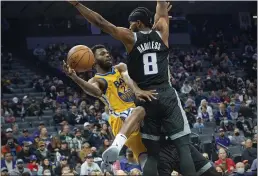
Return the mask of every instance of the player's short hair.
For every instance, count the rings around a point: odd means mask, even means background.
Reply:
[[[94,55],[95,55],[95,53],[97,49],[105,48],[107,48],[103,45],[97,44],[99,45],[94,45],[91,49]]]
[[[148,27],[152,27],[153,17],[153,13],[148,9],[144,7],[138,7],[132,11],[128,18],[129,23],[130,22],[140,20],[144,25]]]

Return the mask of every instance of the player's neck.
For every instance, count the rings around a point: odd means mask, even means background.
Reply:
[[[101,74],[105,74],[112,71],[112,67],[108,69],[104,69],[99,67],[97,69],[96,67],[97,73]]]
[[[152,29],[148,28],[143,28],[138,31],[150,31]]]

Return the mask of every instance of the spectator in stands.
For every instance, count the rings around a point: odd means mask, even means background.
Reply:
[[[205,86],[203,90],[206,91],[213,91],[217,90],[217,88],[216,84],[213,79],[212,80],[210,76],[208,76],[207,76],[205,81],[204,79]]]
[[[3,157],[5,158],[1,160],[1,168],[5,168],[8,170],[6,171],[10,171],[15,168],[16,162],[15,164],[15,160],[14,160],[12,155],[11,152],[6,152],[4,155],[3,153],[1,154],[5,156]]]
[[[205,99],[205,100],[209,100],[208,99],[207,97],[203,95],[203,90],[202,89],[198,89],[197,92],[197,96],[195,98],[195,105],[198,106],[202,103],[200,102]],[[199,113],[199,110],[198,111]]]
[[[90,144],[87,142],[83,144],[82,149],[79,153],[79,155],[82,162],[83,160],[83,163],[88,155],[89,154],[91,154],[91,151]]]
[[[68,147],[68,142],[64,141],[61,141],[61,146],[59,150],[59,153],[64,156],[70,157],[71,153],[71,151],[73,148],[73,143],[70,143],[70,147]]]
[[[238,128],[235,128],[234,133],[234,135],[232,136],[230,141],[232,145],[244,145],[245,141],[245,137],[244,136],[240,134],[240,132]]]
[[[245,172],[245,167],[244,163],[240,162],[239,161],[236,165],[236,174],[233,175],[236,176],[247,176],[247,174]]]
[[[11,128],[7,128],[5,132],[5,137],[7,138],[2,138],[1,145],[2,143],[2,146],[7,144],[8,139],[13,139],[14,143],[18,144],[18,140],[15,138],[14,138],[13,134],[13,130]]]
[[[21,145],[25,142],[32,144],[33,142],[32,136],[31,138],[29,135],[29,133],[27,129],[23,129],[23,136],[22,136],[18,138],[19,145]]]
[[[195,102],[190,98],[189,97],[185,103],[185,107],[184,109],[186,113],[187,118],[190,124],[190,125],[195,123],[196,122],[197,110],[196,105],[195,107]]]
[[[40,129],[39,140],[45,142],[45,143],[47,146],[50,142],[51,141],[49,137],[48,132],[46,127],[44,127]]]
[[[231,158],[227,158],[227,156],[226,151],[222,148],[220,148],[219,150],[219,154],[218,156],[219,158],[216,162],[215,160],[215,165],[217,166],[221,166],[223,170],[227,171],[228,173],[232,173],[230,172],[234,171],[235,167],[235,163],[234,162]]]
[[[204,128],[203,119],[201,117],[197,117],[196,123],[195,123],[193,127],[197,129],[202,128]]]
[[[99,134],[103,137],[102,138],[111,140],[112,138],[112,133],[111,135],[112,131],[109,131],[109,129],[107,123],[102,123],[101,126],[102,127],[101,130],[101,134]]]
[[[38,166],[37,159],[35,155],[31,155],[30,157],[30,161],[28,165],[28,168],[32,173],[35,172],[37,173],[38,171]]]
[[[242,154],[242,159],[244,160],[248,160],[248,163],[251,165],[255,158],[256,160],[257,156],[257,149],[255,148],[253,148],[253,144],[251,139],[247,139],[245,142],[245,149]]]
[[[4,118],[6,123],[14,123],[15,121],[15,117],[12,115],[14,114],[11,108],[8,104],[7,101],[4,101],[2,105],[2,114]]]
[[[46,157],[45,157],[41,160],[41,164],[38,169],[37,175],[42,175],[43,174],[45,170],[49,170],[51,172],[51,176],[54,175],[53,171],[53,167],[48,158]]]
[[[97,153],[97,156],[101,157],[103,152],[110,146],[110,143],[108,139],[104,139],[103,142],[103,144],[99,149]]]
[[[222,128],[227,131],[232,131],[234,126],[234,124],[232,120],[231,120],[229,115],[228,114],[226,110],[225,105],[224,103],[220,103],[219,108],[219,110],[216,115],[216,124],[219,124],[221,128]]]
[[[60,140],[62,141],[66,141],[68,144],[68,148],[73,148],[73,145],[72,140],[74,137],[74,136],[70,131],[70,127],[68,125],[64,125],[63,127],[62,125],[62,130],[60,134]]]
[[[224,146],[227,147],[230,145],[230,139],[229,138],[225,136],[224,130],[225,129],[221,128],[219,130],[219,137],[216,138],[216,144],[218,148],[219,146],[219,148]]]
[[[81,175],[87,175],[93,171],[97,171],[102,173],[102,172],[100,168],[97,163],[95,163],[91,154],[89,154],[86,156],[86,160],[81,166],[80,176]]]
[[[65,116],[61,111],[61,107],[57,107],[56,110],[56,112],[54,116],[53,117],[54,124],[57,126],[59,126],[67,124],[67,122]]]
[[[79,124],[83,124],[86,120],[87,119],[84,119],[83,115],[79,113],[76,106],[74,104],[71,108],[71,110],[69,114],[67,120],[68,118],[68,123],[71,125]]]
[[[212,104],[217,104],[221,102],[220,98],[217,96],[215,91],[213,91],[212,90],[211,95],[209,99],[208,102]]]
[[[245,136],[246,137],[250,137],[252,136],[252,132],[251,132],[252,130],[250,125],[248,121],[246,120],[245,119],[245,118],[241,112],[239,112],[238,115],[238,121],[236,123],[236,127],[240,129],[239,130],[243,131]]]
[[[55,86],[51,86],[49,91],[46,92],[46,94],[50,99],[55,100],[56,100],[57,96],[56,87]]]
[[[99,148],[101,145],[104,138],[103,137],[102,135],[101,137],[101,133],[98,128],[94,128],[96,129],[93,129],[91,136],[89,138],[89,143],[93,146],[97,148]]]
[[[210,121],[209,114],[207,111],[207,107],[206,106],[202,106],[201,109],[201,113],[200,113],[197,115],[203,119],[203,121],[208,122]]]
[[[129,172],[133,169],[136,168],[140,170],[141,170],[141,168],[137,161],[135,159],[131,150],[129,149],[127,149],[126,154],[126,158],[122,159],[121,161],[120,159],[120,164],[121,170],[128,172]]]
[[[12,131],[12,133],[14,137],[17,137],[22,135],[22,133],[19,128],[17,123],[12,123],[11,125],[13,133]]]
[[[55,174],[59,176],[60,175],[62,175],[62,170],[63,168],[68,166],[69,168],[68,163],[68,157],[64,156],[61,156],[60,159],[60,164],[59,162],[57,168],[56,166],[54,173],[55,171]]]
[[[90,128],[90,123],[89,122],[85,122],[84,125],[84,127],[82,135],[86,140],[87,141],[88,141],[90,136],[91,136],[91,132],[92,133],[90,129],[91,127]]]
[[[89,108],[88,118],[88,122],[92,124],[97,124],[98,122],[99,121],[95,118],[96,114],[95,108],[92,104]]]
[[[226,103],[224,102],[229,103],[231,102],[230,96],[229,98],[227,90],[222,90],[221,98],[221,102],[222,102]]]
[[[15,143],[14,139],[11,138],[7,140],[7,144],[1,147],[1,154],[4,155],[6,154],[4,153],[10,153],[11,151],[12,156],[16,158],[17,154],[23,149],[16,143]]]
[[[207,99],[203,99],[202,101],[201,99],[201,104],[198,109],[198,116],[202,117],[203,119],[203,115],[201,114],[204,114],[205,118],[208,119],[210,120],[208,121],[212,121],[213,119],[213,112],[211,106],[209,106],[207,101],[205,100]],[[208,114],[208,117],[207,116]]]
[[[83,115],[84,118],[87,117],[87,108],[86,104],[87,106],[86,101],[81,101],[79,108],[79,113]]]
[[[22,159],[18,159],[16,162],[16,168],[12,169],[14,170],[9,171],[9,174],[12,176],[20,176],[22,174],[27,173],[31,176],[32,176],[32,174],[30,170],[24,167],[24,161]]]
[[[73,142],[74,148],[77,152],[81,150],[82,148],[83,143],[87,142],[86,141],[82,136],[80,129],[76,128],[74,130],[75,137],[73,138]]]
[[[238,117],[238,111],[237,107],[236,107],[234,102],[231,102],[229,107],[227,109],[227,113],[229,117],[227,118],[234,120],[236,120]]]
[[[40,141],[38,144],[38,148],[35,153],[35,154],[39,161],[44,160],[42,159],[46,157],[48,158],[52,157],[51,156],[50,152],[47,150],[46,145],[44,141]]]
[[[68,100],[66,96],[65,95],[64,91],[63,90],[59,92],[56,99],[56,102],[63,106],[67,106],[65,104]]]
[[[183,85],[181,89],[181,93],[185,94],[189,94],[192,89],[192,88],[187,80],[183,83]]]
[[[30,148],[31,144],[30,143],[24,142],[22,145],[22,150],[18,153],[17,158],[22,159],[25,163],[29,163],[30,161],[30,157],[33,153],[31,146]]]
[[[229,71],[230,67],[234,66],[233,65],[231,61],[229,60],[228,55],[227,56],[225,53],[224,58],[220,63],[220,65],[222,72],[229,73],[230,71],[230,69]]]

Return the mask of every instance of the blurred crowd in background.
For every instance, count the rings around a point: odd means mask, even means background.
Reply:
[[[108,121],[108,109],[98,100],[87,95],[62,73],[62,63],[71,47],[65,43],[54,43],[45,48],[38,45],[32,52],[35,67],[39,68],[47,65],[55,70],[57,76],[50,74],[47,69],[44,74],[38,74],[17,59],[9,52],[2,52],[2,66],[1,93],[2,97],[1,110],[1,152],[2,156],[1,167],[2,176],[11,175],[54,175],[58,176],[65,175],[141,175],[141,169],[130,149],[124,149],[119,160],[113,164],[113,173],[103,173],[100,168],[102,152],[112,143],[113,137]],[[247,31],[231,34],[218,30],[211,36],[209,32],[207,25],[202,25],[201,29],[206,40],[199,46],[193,46],[189,48],[183,48],[171,46],[169,59],[172,85],[178,91],[192,129],[192,143],[213,165],[223,175],[241,176],[256,175],[257,169],[257,82],[257,42],[252,34]],[[127,56],[124,49],[116,48],[105,44],[112,54],[115,64],[126,61]],[[91,71],[84,73],[78,75],[86,80],[93,76],[95,72]],[[172,175],[179,175],[173,171]]]

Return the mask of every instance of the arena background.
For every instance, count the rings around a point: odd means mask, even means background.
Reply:
[[[102,126],[106,121],[106,115],[103,105],[93,98],[85,94],[62,72],[61,65],[62,61],[71,47],[77,44],[91,46],[95,44],[103,44],[109,48],[114,58],[114,63],[124,62],[127,56],[123,45],[87,22],[72,5],[67,2],[54,1],[16,1],[1,1],[1,8],[1,109],[1,127],[2,157],[1,168],[7,168],[4,164],[9,153],[13,155],[14,166],[20,157],[27,164],[23,166],[31,169],[30,159],[31,154],[36,155],[40,167],[35,170],[30,170],[35,174],[41,174],[50,167],[44,165],[44,158],[37,148],[42,144],[48,149],[47,153],[53,163],[50,173],[60,175],[65,164],[56,162],[54,147],[59,148],[61,155],[67,157],[70,168],[80,174],[80,163],[84,161],[88,154],[94,154],[95,162],[99,164],[101,154],[113,138],[108,129]],[[257,15],[257,1],[251,1],[208,1],[172,1],[170,32],[170,63],[173,86],[178,90],[189,120],[193,128],[192,143],[203,153],[208,153],[209,158],[215,166],[220,157],[217,153],[217,146],[225,148],[228,154],[228,158],[232,158],[235,163],[244,162],[249,175],[253,161],[257,156],[256,148],[257,132],[257,19],[252,18]],[[81,3],[100,14],[115,25],[128,27],[128,16],[133,9],[139,6],[144,6],[155,12],[156,1],[133,2],[104,1],[96,2],[90,1]],[[130,174],[130,170],[125,169],[123,163],[128,163],[131,159],[121,157],[116,167]],[[201,109],[201,102],[205,98],[208,102],[207,112],[209,117],[207,120]],[[78,140],[72,137],[80,133],[83,137],[80,141],[87,142],[83,148],[78,146]],[[87,80],[93,76],[94,72],[87,72],[79,76]],[[197,117],[202,117],[204,128],[200,128]],[[91,124],[92,128],[89,132],[84,126],[85,122]],[[13,138],[16,146],[15,150],[8,145]],[[241,138],[235,135],[236,127],[240,129]],[[92,131],[95,125],[99,135],[96,137]],[[250,149],[250,141],[243,143],[246,139],[251,139],[253,143]],[[220,138],[223,129],[227,138]],[[62,128],[69,128],[69,132],[65,133]],[[26,145],[30,147],[29,154],[26,150]],[[237,116],[232,115],[232,112],[238,112]],[[67,144],[68,149],[61,148]],[[39,132],[38,126],[44,129]],[[131,168],[139,168],[136,164]],[[45,141],[40,143],[37,139]],[[230,145],[225,141],[230,140]],[[42,127],[43,122],[46,128]],[[68,123],[69,127],[63,124]],[[235,110],[230,109],[234,106]]]

